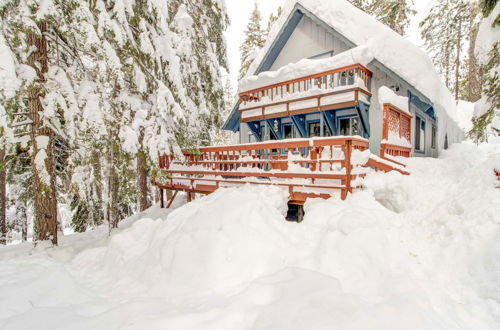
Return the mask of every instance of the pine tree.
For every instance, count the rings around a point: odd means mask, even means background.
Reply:
[[[17,168],[21,162],[21,153],[13,152],[22,144],[25,150],[35,150],[33,158],[38,154],[37,143],[42,143],[51,163],[40,168],[40,162],[28,161],[35,170],[54,173],[48,181],[62,200],[72,200],[75,211],[73,224],[77,230],[86,230],[107,220],[112,227],[116,227],[120,219],[144,207],[151,189],[147,188],[149,169],[157,166],[157,154],[165,152],[177,152],[184,146],[210,142],[210,131],[222,125],[223,91],[218,68],[227,66],[225,45],[222,33],[228,22],[227,15],[216,0],[176,0],[161,2],[153,0],[119,1],[89,0],[85,1],[67,0],[42,1],[31,0],[29,6],[24,2],[10,2],[0,7],[2,18],[0,45],[12,53],[13,83],[1,86],[0,128],[7,130],[4,138],[0,139],[0,149],[5,149],[9,155],[12,183],[25,174]],[[13,128],[14,112],[24,112],[35,99],[40,100],[40,129],[47,129],[49,139],[30,139],[26,134],[16,137],[20,130]],[[46,64],[29,67],[27,52],[29,32],[46,43],[47,57]],[[33,85],[40,98],[28,98]],[[43,35],[37,25],[41,22],[47,25]],[[137,167],[145,169],[136,181]],[[15,90],[8,90],[9,86],[16,86]],[[22,73],[18,79],[16,71]]]
[[[369,5],[369,1],[367,0],[347,0],[351,3],[358,8],[364,11],[367,11]]]
[[[273,25],[278,19],[282,14],[283,10],[281,6],[279,6],[276,13],[277,14],[271,13],[269,17],[266,31],[265,35],[268,36]]]
[[[498,136],[500,133],[500,47],[500,41],[493,41],[491,45],[486,45],[492,48],[486,53],[477,49],[475,53],[479,53],[481,61],[484,65],[483,69],[484,75],[483,81],[482,98],[476,104],[474,116],[472,120],[473,124],[472,130],[468,133],[468,137],[472,139],[477,143],[487,141],[490,134]],[[484,26],[484,33],[489,33],[493,34],[493,30],[500,30],[500,19],[499,6],[496,1],[482,1],[480,4],[485,19],[491,16],[483,22]]]
[[[241,62],[239,74],[239,79],[242,79],[246,74],[249,68],[255,57],[258,50],[262,48],[265,42],[265,31],[261,29],[261,20],[262,20],[260,12],[258,8],[257,1],[255,4],[245,31],[246,38],[240,48],[241,54]]]
[[[431,54],[431,58],[443,77],[448,88],[455,94],[455,98],[458,99],[459,89],[462,73],[460,70],[460,65],[463,58],[463,47],[470,33],[468,2],[464,0],[439,0],[432,8],[428,16],[420,23],[422,38],[424,40],[427,51]]]
[[[481,68],[476,57],[475,53],[476,41],[479,29],[479,25],[482,17],[480,10],[479,4],[475,2],[470,2],[469,7],[470,12],[469,19],[469,25],[470,29],[468,38],[469,40],[467,56],[467,73],[464,86],[465,85],[466,89],[463,98],[464,99],[470,102],[476,102],[481,98],[482,76]]]
[[[413,1],[409,0],[372,0],[371,4],[365,8],[365,10],[376,17],[381,22],[388,26],[400,35],[404,35],[406,29],[410,23],[410,17],[416,13],[416,11],[410,7],[413,5]]]

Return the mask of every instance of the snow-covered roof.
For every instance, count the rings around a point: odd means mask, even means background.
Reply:
[[[355,64],[361,64],[365,66],[373,60],[373,56],[367,46],[359,46],[343,52],[331,57],[320,59],[309,59],[305,58],[295,63],[291,63],[282,67],[275,71],[266,71],[262,72],[257,75],[247,76],[239,81],[238,91],[241,92],[252,90],[264,86],[272,85],[281,82],[290,80],[333,69]]]
[[[256,73],[260,64],[265,58],[290,15],[298,8],[312,14],[342,35],[356,46],[365,46],[369,48],[374,58],[398,75],[437,105],[437,110],[444,109],[452,119],[456,117],[456,108],[454,100],[450,92],[444,84],[441,79],[428,55],[420,48],[368,14],[357,8],[345,0],[287,0],[284,6],[283,13],[271,30],[266,43],[256,56],[247,73],[247,77]]]

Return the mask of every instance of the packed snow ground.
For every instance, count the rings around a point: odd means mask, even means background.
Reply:
[[[285,222],[286,193],[276,187],[249,187],[224,189],[170,211],[155,207],[122,223],[122,227],[107,238],[106,228],[64,237],[60,246],[55,248],[39,246],[33,250],[30,244],[2,247],[0,251],[0,329],[280,329],[500,329],[500,194],[492,169],[500,166],[500,141],[477,147],[470,144],[455,145],[439,159],[411,159],[408,166],[413,175],[403,176],[398,173],[370,175],[366,181],[367,189],[354,193],[344,202],[337,199],[307,201],[305,219],[301,224]]]

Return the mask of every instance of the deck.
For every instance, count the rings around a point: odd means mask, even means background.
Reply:
[[[288,191],[290,204],[303,204],[307,198],[329,198],[336,195],[343,199],[355,189],[362,188],[362,178],[373,169],[387,172],[393,170],[408,174],[402,165],[378,157],[370,153],[367,140],[359,137],[333,137],[302,139],[293,139],[227,146],[203,147],[193,151],[184,151],[182,158],[171,155],[162,155],[159,159],[160,170],[154,181],[160,190],[161,206],[165,207],[164,190],[177,191],[185,191],[189,202],[195,193],[208,194],[222,187],[233,187],[245,184],[284,186]]]
[[[270,85],[264,86],[240,93],[240,122],[249,122],[321,111],[327,111],[355,107],[360,101],[369,105],[372,94],[369,92],[371,72],[360,63],[343,67]]]

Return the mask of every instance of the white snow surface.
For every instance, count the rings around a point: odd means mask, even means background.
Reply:
[[[431,60],[425,52],[417,46],[374,18],[360,10],[345,0],[287,0],[282,14],[271,30],[266,43],[248,70],[247,77],[253,75],[269,50],[293,9],[297,3],[329,25],[352,42],[357,46],[366,46],[374,57],[419,90],[433,102],[439,105],[436,111],[445,111],[452,119],[456,118],[456,107],[452,95],[442,81]]]
[[[62,237],[60,247],[37,246],[34,250],[30,244],[0,247],[0,329],[7,329],[251,329],[378,329],[444,329],[492,330],[500,328],[500,190],[492,168],[500,168],[500,139],[493,143],[477,146],[470,144],[453,145],[440,159],[418,158],[405,160],[412,175],[372,173],[364,181],[365,189],[350,195],[346,201],[313,199],[305,204],[305,219],[301,224],[285,222],[283,214],[286,209],[286,192],[276,187],[249,186],[223,189],[171,211],[154,207],[121,223],[121,228],[108,237],[106,228]]]
[[[282,67],[275,71],[267,71],[259,73],[258,75],[248,76],[240,80],[238,89],[240,93],[262,87],[322,72],[354,64],[361,64],[365,66],[373,60],[373,56],[367,46],[359,46],[341,53],[332,57],[321,59],[303,59],[295,63],[291,63]]]
[[[387,103],[394,105],[408,114],[410,114],[409,108],[408,105],[408,97],[400,96],[396,94],[393,90],[388,87],[384,86],[383,86],[379,88],[378,93],[378,99],[381,106],[382,106]]]
[[[480,25],[476,41],[476,45],[475,52],[479,60],[485,65],[488,61],[489,57],[488,53],[492,50],[494,44],[500,41],[500,26],[493,27],[493,23],[500,13],[500,3],[498,3],[488,17],[483,20]]]

